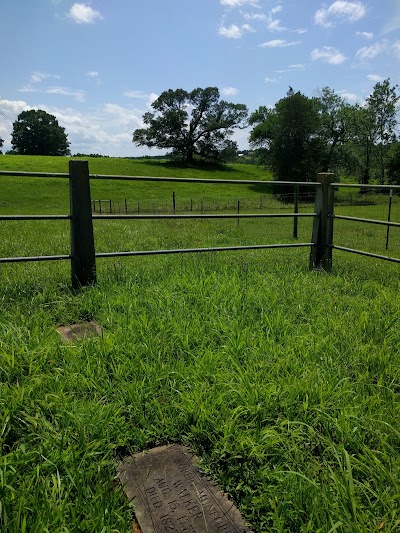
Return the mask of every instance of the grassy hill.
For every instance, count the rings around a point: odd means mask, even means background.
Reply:
[[[216,200],[224,199],[233,205],[238,198],[259,200],[260,196],[270,190],[254,186],[227,187],[214,185],[193,185],[116,181],[97,181],[93,180],[91,184],[93,199],[106,199],[122,205],[127,198],[129,204],[137,206],[138,201],[149,208],[154,204],[172,205],[172,193],[175,192],[177,203],[189,205],[191,200],[208,205],[215,204]],[[235,164],[220,166],[205,164],[190,169],[181,164],[164,160],[108,158],[84,158],[89,160],[89,170],[91,174],[125,175],[142,176],[255,180],[271,180],[271,174],[257,165]],[[47,179],[44,186],[38,179],[26,178],[15,178],[11,179],[0,177],[0,208],[3,213],[14,213],[17,208],[19,213],[35,212],[40,208],[43,213],[59,213],[68,211],[69,200],[67,183],[58,179]],[[68,158],[63,157],[27,156],[9,156],[5,155],[0,157],[0,170],[9,170],[31,172],[47,172],[68,173]],[[35,191],[41,188],[39,196]]]

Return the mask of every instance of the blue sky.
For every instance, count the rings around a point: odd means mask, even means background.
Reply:
[[[361,102],[370,94],[375,83],[389,77],[394,85],[400,82],[400,0],[195,0],[92,0],[88,3],[69,0],[1,0],[0,19],[2,49],[0,95],[0,135],[5,141],[5,150],[11,147],[12,124],[23,110],[40,108],[55,115],[68,134],[72,152],[97,153],[116,156],[137,156],[157,152],[134,146],[131,140],[134,129],[142,126],[142,115],[161,92],[168,89],[217,86],[225,100],[246,104],[251,112],[261,105],[273,105],[286,94],[289,85],[308,96],[313,96],[320,87],[329,86],[352,103]],[[248,131],[243,130],[235,136],[241,148],[247,148]]]

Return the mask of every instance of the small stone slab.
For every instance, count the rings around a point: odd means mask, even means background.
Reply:
[[[101,327],[97,323],[93,321],[75,324],[57,327],[57,331],[61,336],[65,343],[72,343],[83,338],[88,337],[101,336]]]
[[[216,484],[208,480],[196,467],[197,459],[188,449],[176,444],[151,449],[128,458],[118,468],[119,478],[129,501],[133,502],[136,518],[143,533],[164,533],[168,532],[191,533],[250,533],[237,509],[220,490]]]

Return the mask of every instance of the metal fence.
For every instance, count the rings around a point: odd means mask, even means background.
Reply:
[[[70,260],[72,285],[76,288],[96,283],[96,258],[174,254],[242,250],[278,249],[310,247],[310,268],[321,267],[330,272],[332,266],[332,250],[336,249],[400,263],[399,259],[333,245],[333,222],[334,218],[391,226],[400,227],[397,223],[334,215],[334,188],[343,186],[362,187],[361,185],[348,185],[333,183],[334,175],[326,173],[319,174],[316,182],[268,182],[256,180],[233,180],[186,178],[101,175],[89,174],[88,161],[69,161],[69,174],[1,171],[0,176],[21,176],[39,178],[52,178],[69,179],[70,201],[70,215],[0,215],[0,221],[45,220],[70,220],[70,255],[60,255],[0,258],[0,263],[59,260]],[[295,208],[293,213],[182,214],[92,214],[92,203],[90,191],[90,180],[113,180],[216,184],[279,186],[293,188]],[[293,236],[297,239],[297,219],[309,217],[313,219],[312,237],[310,242],[299,242],[287,244],[274,244],[239,246],[180,249],[169,249],[100,253],[96,253],[93,229],[93,220],[111,220],[216,219],[293,218],[294,222]],[[315,187],[315,209],[313,213],[298,213],[298,192],[300,186]],[[400,189],[400,186],[388,186],[389,189]]]
[[[391,227],[396,227],[400,228],[400,223],[390,222],[393,192],[396,191],[400,192],[400,186],[392,185],[341,184],[342,183],[330,183],[329,186],[330,191],[327,200],[329,204],[328,208],[329,226],[333,225],[333,219],[339,219],[348,221],[387,226],[386,239],[386,249],[388,249],[389,233]],[[388,217],[387,221],[361,218],[334,214],[334,188],[348,188],[350,187],[355,187],[361,190],[370,190],[389,191],[389,204]],[[334,249],[365,256],[396,263],[400,263],[400,259],[368,252],[362,250],[354,249],[336,245],[333,244],[333,228],[327,235],[328,240],[327,245],[331,251]]]

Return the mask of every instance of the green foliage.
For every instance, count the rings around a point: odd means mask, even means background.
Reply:
[[[249,122],[253,127],[250,136],[250,144],[258,150],[262,157],[262,162],[273,171],[275,179],[283,180],[287,179],[302,180],[313,179],[318,171],[335,171],[353,175],[362,183],[367,184],[373,179],[385,184],[388,161],[388,148],[396,138],[398,103],[400,99],[397,85],[391,86],[388,79],[376,84],[373,91],[364,104],[349,105],[343,98],[328,87],[324,87],[315,98],[310,99],[290,89],[285,97],[278,102],[272,110],[263,106],[251,115]]]
[[[249,124],[254,126],[250,136],[250,142],[253,147],[266,147],[268,164],[273,171],[274,179],[282,181],[315,181],[316,173],[320,170],[323,151],[321,141],[317,135],[320,123],[316,102],[297,92],[289,95],[278,102],[273,110],[262,106],[250,116]]]
[[[137,129],[133,134],[133,141],[136,145],[168,149],[172,148],[174,153],[178,154],[191,164],[195,155],[212,160],[223,159],[233,149],[237,152],[237,146],[229,138],[233,132],[233,128],[242,126],[247,116],[247,107],[242,104],[235,104],[220,100],[219,90],[215,87],[209,87],[204,89],[198,88],[190,92],[181,89],[164,91],[152,105],[154,112],[148,112],[143,117],[146,128]]]
[[[392,144],[388,152],[388,159],[387,174],[388,182],[391,184],[400,184],[400,143],[398,142]]]
[[[0,139],[0,148],[2,148],[4,144],[4,141],[1,137]],[[2,152],[0,149],[0,154],[2,154]]]
[[[24,111],[18,116],[17,121],[13,123],[12,142],[12,146],[19,154],[26,155],[45,155],[60,156],[69,154],[69,143],[64,128],[59,125],[55,117],[42,110],[31,110]]]
[[[325,172],[337,170],[340,164],[340,158],[339,149],[344,143],[348,142],[351,135],[352,117],[352,107],[345,102],[344,98],[328,87],[324,87],[319,93],[315,100],[320,117],[320,124],[318,134],[324,146],[325,152],[323,157],[321,170]]]

